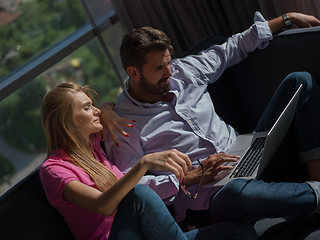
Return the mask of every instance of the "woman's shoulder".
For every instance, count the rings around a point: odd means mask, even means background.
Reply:
[[[40,175],[47,174],[57,174],[57,172],[61,173],[65,171],[69,171],[73,169],[74,169],[74,165],[69,161],[68,154],[63,150],[60,149],[56,150],[56,149],[51,151],[48,155],[46,159],[41,165],[39,169]]]
[[[42,164],[41,166],[45,166],[56,163],[56,162],[67,161],[68,161],[68,155],[64,150],[60,149],[52,149],[48,154],[45,160]]]
[[[39,173],[40,179],[43,185],[51,191],[53,191],[52,187],[53,188],[58,187],[62,192],[63,187],[69,182],[74,180],[79,181],[82,179],[87,179],[88,177],[86,173],[80,168],[75,165],[68,159],[68,155],[62,150],[55,150],[50,152],[50,153],[46,159],[41,165],[39,169]]]

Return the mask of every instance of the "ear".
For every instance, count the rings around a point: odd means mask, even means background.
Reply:
[[[127,68],[127,72],[128,74],[131,79],[136,80],[140,78],[140,72],[136,67],[130,66],[128,67]]]

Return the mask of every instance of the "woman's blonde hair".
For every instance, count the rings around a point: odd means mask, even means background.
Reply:
[[[48,146],[48,153],[53,149],[64,149],[70,158],[69,160],[75,165],[84,169],[93,180],[100,191],[104,191],[108,187],[117,181],[117,177],[103,164],[96,160],[89,145],[77,130],[73,122],[73,105],[75,93],[82,91],[92,99],[92,97],[95,92],[91,89],[87,87],[82,87],[74,83],[64,83],[59,85],[47,93],[43,99],[41,107],[41,117],[43,128],[45,133]]]

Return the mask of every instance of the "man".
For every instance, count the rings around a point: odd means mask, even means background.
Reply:
[[[175,149],[186,154],[191,159],[194,168],[190,170],[184,179],[177,179],[174,175],[167,173],[153,172],[143,178],[140,183],[147,185],[156,191],[166,204],[174,205],[176,220],[179,222],[185,219],[187,209],[200,210],[209,209],[210,215],[213,221],[222,221],[240,217],[247,218],[242,210],[252,212],[248,219],[253,222],[263,217],[272,217],[309,212],[313,207],[297,196],[310,196],[310,185],[313,193],[318,197],[317,183],[300,184],[290,183],[269,184],[261,181],[234,181],[223,187],[214,187],[208,188],[198,185],[208,182],[221,171],[232,168],[223,164],[227,162],[237,161],[239,157],[223,153],[230,147],[237,136],[237,132],[216,114],[207,90],[207,85],[217,80],[225,69],[241,61],[251,52],[258,48],[264,48],[272,38],[272,34],[286,27],[288,18],[300,27],[320,25],[319,20],[311,16],[298,13],[290,13],[267,22],[259,13],[255,13],[255,22],[248,30],[230,37],[227,42],[219,46],[214,46],[196,56],[190,56],[180,59],[171,59],[172,47],[167,36],[158,30],[146,27],[132,31],[124,37],[121,48],[121,57],[123,65],[130,78],[123,92],[117,101],[114,110],[123,118],[136,120],[135,127],[127,130],[127,137],[118,135],[119,141],[112,145],[113,136],[107,136],[105,145],[108,156],[123,172],[127,172],[142,156],[149,153],[171,149]],[[303,73],[289,76],[278,92],[287,90],[286,86],[301,82],[306,85],[313,81],[310,75]],[[259,124],[258,129],[267,127],[271,124],[267,115]],[[101,121],[106,124],[108,116],[107,108],[102,108]],[[251,199],[243,205],[234,202],[234,197]],[[278,195],[286,199],[285,210]],[[266,206],[271,206],[273,210],[265,212]],[[316,150],[320,143],[313,143]],[[252,209],[252,202],[256,202],[255,209]],[[302,204],[302,208],[296,209],[297,204]],[[199,166],[198,160],[202,163],[203,167]],[[179,191],[186,187],[188,191]],[[123,125],[127,120],[121,119]],[[189,199],[195,197],[197,192],[197,199]],[[312,90],[310,94],[316,95]]]

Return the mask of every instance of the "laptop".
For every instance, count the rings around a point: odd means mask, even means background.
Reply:
[[[221,171],[213,180],[208,183],[204,184],[205,186],[224,185],[236,178],[250,179],[254,178],[258,179],[261,175],[286,135],[291,124],[302,88],[302,84],[301,84],[291,99],[274,124],[270,130],[265,132],[255,132],[248,134],[243,134],[238,136],[235,141],[227,152],[229,154],[241,156],[237,162],[227,163],[223,164],[233,166],[232,170]]]

